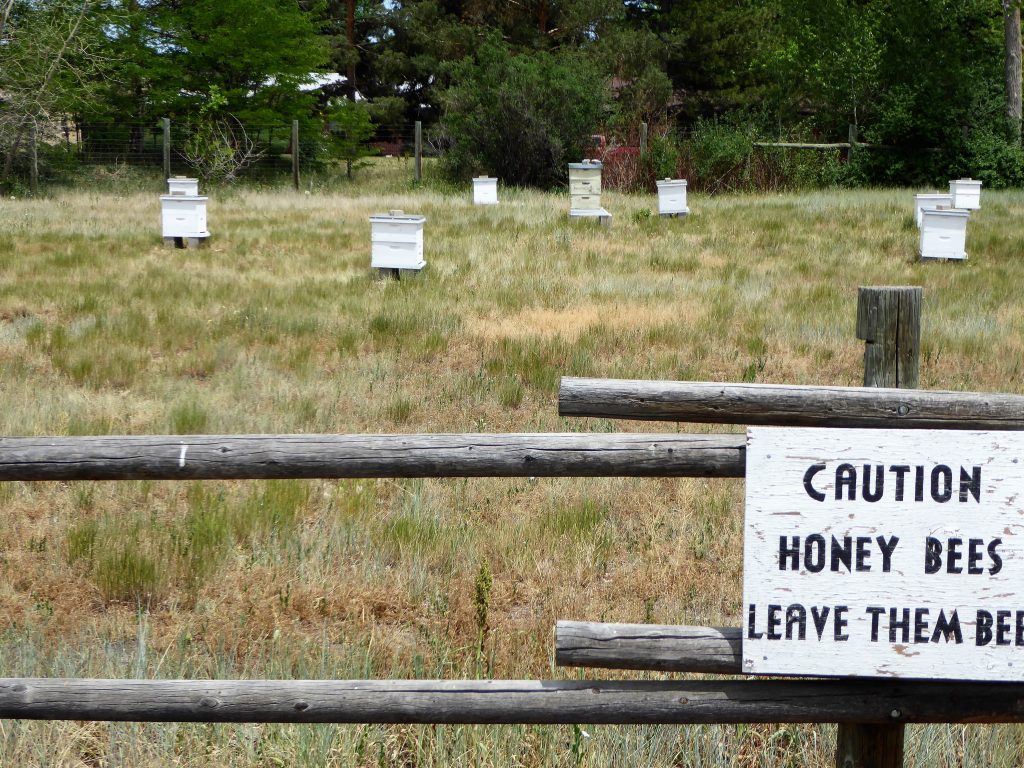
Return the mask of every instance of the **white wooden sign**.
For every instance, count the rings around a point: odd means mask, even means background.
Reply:
[[[743,671],[764,674],[979,680],[1024,680],[1024,433],[926,430],[759,428],[748,429],[744,558]]]

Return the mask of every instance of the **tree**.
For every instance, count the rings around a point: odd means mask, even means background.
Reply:
[[[574,51],[515,53],[492,32],[473,57],[467,57],[452,69],[452,86],[445,91],[442,128],[453,145],[444,158],[445,167],[452,176],[464,178],[481,171],[491,172],[506,183],[547,187],[565,178],[567,162],[582,160],[592,134],[602,116],[607,89],[606,79],[590,59]]]
[[[112,18],[99,15],[97,2],[90,0],[0,0],[0,47],[3,51],[3,65],[0,69],[0,145],[5,153],[3,176],[5,180],[10,178],[17,156],[26,136],[33,131],[41,133],[56,126],[62,118],[88,106],[96,95],[96,83],[103,79],[107,63],[102,52],[104,23]]]
[[[1022,108],[1021,32],[1021,16],[1019,3],[1015,0],[1001,0],[1004,20],[1005,61],[1004,74],[1007,103],[1007,115],[1012,135],[1019,139],[1021,132]]]

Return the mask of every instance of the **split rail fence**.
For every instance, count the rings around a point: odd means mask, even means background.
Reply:
[[[566,680],[184,680],[0,678],[0,718],[132,721],[323,723],[630,724],[840,723],[837,766],[901,765],[904,723],[1024,723],[1024,684],[835,679],[705,679],[678,681]],[[668,477],[744,477],[746,436],[735,434],[564,434],[292,435],[121,437],[0,437],[0,481],[172,479],[595,476]],[[857,334],[866,339],[866,383],[891,384],[886,388],[829,387],[562,379],[559,406],[562,415],[729,424],[1008,430],[1024,430],[1024,396],[898,389],[916,384],[918,333],[907,320],[920,311],[920,289],[861,289]],[[741,629],[561,621],[556,628],[556,663],[565,666],[719,674],[740,674]]]

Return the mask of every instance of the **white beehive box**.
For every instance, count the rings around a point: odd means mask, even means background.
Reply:
[[[571,210],[595,210],[601,208],[601,179],[602,163],[595,160],[585,160],[580,163],[570,163],[568,166],[570,194]]]
[[[168,191],[169,195],[199,196],[198,185],[198,179],[183,177],[179,176],[173,177],[167,179]]]
[[[978,180],[966,179],[950,180],[950,194],[953,198],[953,207],[958,209],[973,210],[980,209],[980,197],[982,182]]]
[[[919,228],[922,226],[922,214],[924,210],[933,210],[940,207],[950,208],[954,207],[952,194],[937,193],[915,194],[915,215],[916,223]]]
[[[164,238],[205,238],[209,236],[207,229],[207,205],[208,197],[195,195],[175,195],[160,195],[161,207],[162,231]]]
[[[425,266],[423,242],[423,227],[426,220],[425,216],[407,214],[399,210],[393,210],[386,214],[376,214],[369,217],[371,225],[371,267],[386,269],[408,269],[419,270]]]
[[[656,181],[658,193],[659,215],[685,215],[689,213],[687,205],[687,181],[682,179],[675,180],[671,179],[665,179]]]
[[[494,205],[498,203],[497,188],[497,178],[489,177],[473,177],[473,186],[474,204],[479,205]]]
[[[967,222],[969,217],[969,211],[961,209],[936,208],[931,210],[925,209],[922,213],[922,220],[920,244],[920,255],[922,259],[950,259],[963,260],[967,258],[965,247]]]

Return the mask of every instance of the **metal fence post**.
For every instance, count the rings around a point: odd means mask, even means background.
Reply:
[[[415,123],[415,174],[415,180],[419,182],[422,178],[422,122],[418,119]]]

